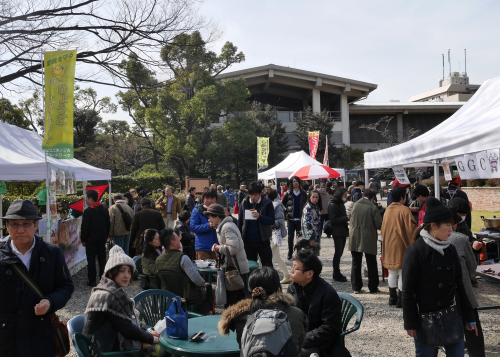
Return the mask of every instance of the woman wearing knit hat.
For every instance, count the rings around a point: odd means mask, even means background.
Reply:
[[[137,319],[134,312],[135,305],[132,299],[128,297],[123,288],[129,285],[135,265],[133,259],[126,255],[121,247],[115,245],[110,251],[104,274],[100,282],[92,291],[85,313],[85,322],[83,330],[83,334],[88,338],[103,352],[124,351],[145,348],[143,356],[155,356],[160,352],[159,341],[159,333],[154,331],[147,332]]]
[[[452,232],[452,226],[454,222],[454,213],[434,197],[429,197],[426,201],[426,210],[424,220],[424,224],[415,231],[415,243],[406,249],[403,267],[403,289],[402,296],[404,327],[410,337],[414,337],[416,356],[435,356],[439,345],[445,347],[447,357],[464,356],[464,338],[460,334],[463,330],[463,326],[477,335],[476,321],[472,307],[464,287],[460,262],[455,248],[448,240]],[[460,331],[455,339],[448,339],[448,344],[432,342],[428,340],[433,332],[424,325],[428,319],[438,319],[435,326],[443,324],[446,337],[450,336],[452,330]],[[440,316],[447,317],[454,315],[457,311],[461,312],[463,318],[450,322],[440,320]],[[459,301],[460,309],[453,305]]]

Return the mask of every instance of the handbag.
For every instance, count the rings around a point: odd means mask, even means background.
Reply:
[[[70,349],[69,335],[67,325],[65,321],[61,321],[57,315],[53,312],[48,315],[53,325],[55,332],[56,357],[64,357],[69,353]],[[36,284],[26,272],[20,267],[18,263],[15,263],[10,265],[13,269],[18,275],[32,290],[36,295],[42,299],[44,296],[41,291]]]
[[[228,254],[227,257],[227,262],[226,271],[224,275],[225,286],[227,291],[234,291],[239,290],[244,288],[244,284],[243,280],[241,276],[238,262],[236,258],[235,259],[236,267],[233,261],[231,255],[227,249]]]
[[[455,305],[435,312],[418,314],[421,322],[420,338],[424,344],[431,346],[437,347],[450,345],[456,343],[464,338],[462,323]]]
[[[225,275],[225,267],[222,267],[217,270],[217,282],[215,296],[215,304],[218,305],[224,305],[227,303],[227,299],[225,281],[224,277]]]

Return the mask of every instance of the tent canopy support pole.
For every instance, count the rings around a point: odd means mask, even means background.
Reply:
[[[369,177],[368,169],[366,167],[364,170],[364,174],[365,188],[367,188],[368,187]]]
[[[108,197],[109,195],[108,199],[109,197],[108,204],[109,204],[108,207],[111,207],[112,205],[111,184],[111,180],[108,180],[108,186],[109,184],[108,191],[109,194]]]
[[[440,193],[439,174],[439,166],[440,160],[433,160],[434,170],[434,178],[435,198],[440,199]]]
[[[0,238],[4,237],[3,236],[3,218],[2,220],[3,214],[3,205],[2,207],[3,201],[3,196],[4,195],[0,194]]]

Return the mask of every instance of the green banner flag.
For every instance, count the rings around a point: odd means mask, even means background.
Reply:
[[[74,82],[76,62],[77,50],[59,51],[45,52],[44,57],[45,91],[45,135],[42,147],[49,156],[59,159],[71,159],[74,157],[73,136],[73,115],[74,93]]]

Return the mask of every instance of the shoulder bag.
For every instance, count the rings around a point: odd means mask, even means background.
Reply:
[[[57,315],[53,312],[48,315],[53,325],[55,333],[56,357],[64,357],[69,353],[70,349],[69,335],[67,325],[65,321],[61,321]],[[18,263],[10,265],[13,269],[18,275],[36,295],[42,299],[45,298],[41,291],[36,284],[28,274],[20,267]]]
[[[122,207],[121,208],[119,204],[116,204],[117,209],[118,208],[121,213],[124,224],[127,231],[130,231],[130,229],[132,222],[132,218],[129,213],[124,211]]]
[[[240,273],[239,265],[236,256],[233,262],[229,249],[226,249],[227,253],[227,260],[226,271],[224,275],[225,286],[227,291],[234,291],[239,290],[244,288],[244,283]]]

